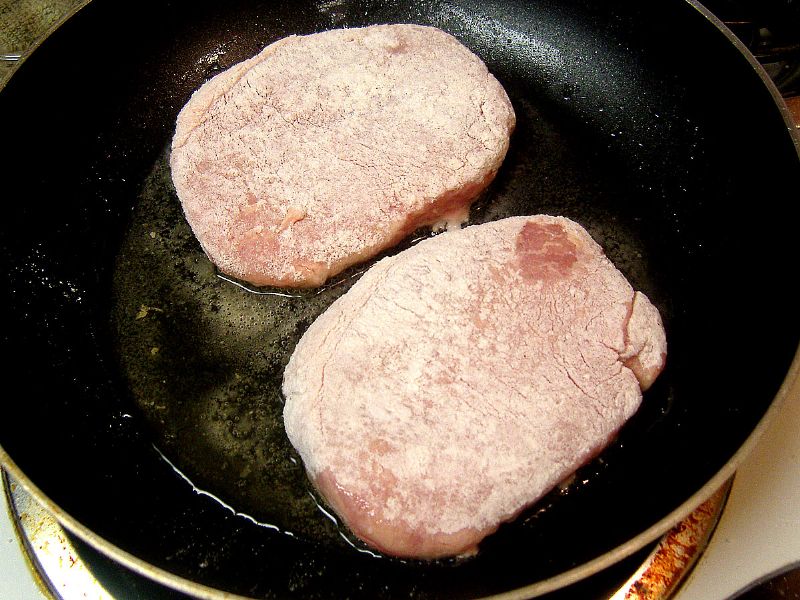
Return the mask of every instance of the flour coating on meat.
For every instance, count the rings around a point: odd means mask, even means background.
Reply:
[[[389,555],[429,558],[473,552],[482,538],[527,507],[599,452],[640,405],[642,393],[660,373],[666,357],[666,339],[658,312],[645,295],[635,291],[583,228],[566,218],[539,216],[511,218],[442,234],[379,262],[312,324],[298,344],[284,373],[285,429],[319,491],[356,535]]]
[[[170,158],[174,184],[188,221],[207,255],[222,271],[255,284],[306,287],[321,284],[328,277],[391,246],[422,225],[460,225],[467,218],[470,204],[494,177],[506,153],[516,118],[506,93],[481,60],[450,35],[435,28],[412,25],[381,25],[357,29],[340,29],[304,36],[290,36],[269,45],[258,55],[218,75],[197,90],[178,117]]]

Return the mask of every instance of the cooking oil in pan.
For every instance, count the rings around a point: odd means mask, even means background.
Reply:
[[[185,220],[171,184],[166,152],[155,166],[142,191],[115,268],[113,319],[121,369],[128,383],[131,397],[149,426],[156,448],[195,485],[256,520],[309,538],[338,539],[338,530],[329,520],[321,518],[316,503],[308,496],[308,480],[283,431],[280,389],[283,369],[293,347],[308,324],[334,299],[348,288],[347,282],[316,294],[257,293],[219,276],[201,250]]]
[[[302,291],[272,288],[256,288],[218,272],[206,257],[185,220],[170,178],[167,151],[163,152],[144,184],[115,266],[112,323],[121,371],[128,385],[130,396],[165,461],[198,492],[213,498],[234,513],[257,524],[302,538],[368,552],[367,548],[338,523],[311,486],[300,459],[288,441],[283,428],[282,372],[297,341],[310,323],[353,284],[366,266],[353,267],[320,288]],[[419,236],[412,236],[404,246],[418,241]]]

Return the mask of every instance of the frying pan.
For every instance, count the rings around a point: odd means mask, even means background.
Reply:
[[[206,598],[227,593],[258,598],[528,597],[564,586],[639,550],[685,516],[729,476],[780,404],[787,382],[797,377],[800,318],[787,274],[797,263],[795,235],[799,206],[785,197],[800,178],[800,162],[785,108],[755,62],[701,6],[683,1],[429,1],[227,2],[92,2],[67,21],[22,65],[0,96],[4,145],[20,159],[5,177],[1,246],[4,372],[6,384],[0,428],[3,461],[70,530],[117,560],[170,586]],[[556,490],[484,542],[475,558],[427,563],[376,557],[338,528],[315,497],[281,429],[279,384],[283,365],[305,326],[358,277],[357,267],[326,288],[294,296],[279,290],[252,290],[217,276],[188,230],[170,182],[166,158],[177,112],[201,82],[285,35],[382,22],[415,22],[447,29],[480,55],[506,88],[519,118],[508,156],[495,182],[473,210],[473,223],[526,212],[562,214],[583,223],[636,288],[645,291],[662,312],[670,346],[667,368],[614,442],[564,489]]]

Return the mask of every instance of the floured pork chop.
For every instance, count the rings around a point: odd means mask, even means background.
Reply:
[[[352,288],[313,323],[298,344],[284,374],[285,428],[318,490],[357,536],[385,553],[406,557],[431,558],[472,553],[481,539],[512,518],[599,452],[640,405],[642,393],[660,373],[666,357],[666,340],[659,313],[646,296],[634,290],[583,228],[564,217],[514,217],[439,235],[374,265]]]
[[[494,177],[506,153],[516,118],[506,93],[481,60],[449,34],[434,28],[411,25],[383,25],[288,37],[268,46],[258,55],[223,72],[200,87],[180,113],[172,145],[171,162],[173,181],[188,221],[207,255],[222,271],[257,285],[316,286],[342,269],[375,255],[423,225],[460,225],[468,216],[469,205]]]

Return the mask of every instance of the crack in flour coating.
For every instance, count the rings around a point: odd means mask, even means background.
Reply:
[[[327,278],[394,245],[420,226],[456,226],[466,221],[470,205],[493,179],[507,151],[516,116],[506,93],[481,60],[449,34],[435,28],[412,25],[381,25],[357,29],[338,29],[305,36],[290,36],[268,46],[259,54],[219,74],[197,90],[179,115],[172,145],[171,170],[186,217],[207,255],[223,272],[256,285],[308,287],[321,285]]]
[[[442,234],[380,261],[311,325],[296,347],[284,374],[285,428],[316,487],[357,536],[385,553],[408,557],[433,558],[474,552],[480,540],[524,509],[601,451],[640,405],[642,393],[660,373],[666,357],[666,340],[658,311],[643,294],[634,290],[583,228],[564,217],[514,217]]]

